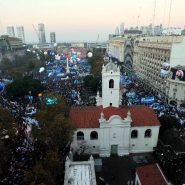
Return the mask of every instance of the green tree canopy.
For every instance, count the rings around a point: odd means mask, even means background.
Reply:
[[[38,119],[40,129],[39,130],[37,126],[33,126],[32,131],[31,133],[33,137],[45,142],[47,141],[48,145],[49,148],[54,149],[58,148],[59,149],[64,146],[64,144],[68,142],[69,141],[71,141],[74,133],[73,132],[75,128],[70,124],[69,115],[70,107],[66,105],[65,101],[64,100],[61,96],[57,95],[56,96],[49,94],[48,94],[44,97],[54,98],[54,97],[58,99],[58,104],[52,105],[48,105],[46,104],[46,100],[43,101],[41,109],[37,111],[36,115],[37,121]]]
[[[28,171],[26,174],[25,181],[32,185],[42,185],[40,184],[49,185],[55,185],[55,182],[51,175],[50,171],[43,168],[43,167],[42,163],[38,162],[37,162],[35,166],[34,166],[32,170]]]
[[[96,92],[99,85],[100,85],[99,82],[99,78],[97,77],[92,76],[94,75],[88,75],[84,77],[84,86],[87,87],[91,87],[91,89],[95,92]]]
[[[36,95],[43,91],[44,89],[44,87],[39,80],[35,79],[30,78],[32,77],[26,76],[25,77],[18,79],[15,80],[11,83],[7,85],[6,85],[5,89],[6,89],[8,95],[12,95],[16,97],[21,96],[27,95],[29,92],[30,90],[32,95]]]
[[[16,130],[14,129],[18,126],[17,125],[9,110],[5,109],[4,110],[1,106],[0,108],[0,171],[2,171],[5,167],[6,169],[6,163],[12,155],[10,150],[6,147],[5,148],[5,143],[7,139],[3,138],[6,136],[9,136],[9,138],[8,140],[13,138],[14,137],[15,137]]]
[[[94,67],[96,67],[97,63],[100,62],[102,63],[103,61],[103,57],[100,53],[94,52],[93,51],[93,56],[89,58],[88,59],[89,66],[90,64],[93,70]]]

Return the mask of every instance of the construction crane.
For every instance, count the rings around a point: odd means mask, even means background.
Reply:
[[[96,48],[97,48],[99,37],[99,33],[97,39],[96,44]]]
[[[34,25],[32,24],[33,27],[38,38],[39,42],[39,44],[41,44],[41,40],[39,34],[36,29]]]

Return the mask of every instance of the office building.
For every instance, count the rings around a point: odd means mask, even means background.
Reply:
[[[116,27],[115,31],[115,35],[119,35],[119,27]]]
[[[23,41],[24,44],[25,42],[25,38],[24,31],[24,27],[22,26],[18,26],[17,29],[17,37]]]
[[[41,24],[38,24],[39,38],[39,44],[43,44],[46,43],[45,30],[44,24],[43,23],[39,23]]]
[[[14,27],[12,26],[8,26],[7,29],[7,34],[11,37],[15,37]]]
[[[50,32],[50,40],[51,44],[57,43],[56,42],[56,37],[55,32]]]
[[[120,26],[120,35],[124,35],[124,24],[123,22]]]

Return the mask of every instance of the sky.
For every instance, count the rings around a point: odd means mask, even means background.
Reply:
[[[99,34],[98,42],[103,42],[108,40],[108,34],[115,34],[115,27],[120,26],[120,22],[124,22],[126,28],[141,26],[147,26],[151,23],[155,25],[163,24],[165,28],[169,26],[172,27],[179,27],[184,28],[185,22],[184,18],[185,16],[185,0],[156,0],[155,15],[154,14],[154,0],[0,0],[0,35],[7,34],[7,26],[14,26],[15,34],[17,36],[16,27],[19,26],[24,26],[25,36],[26,43],[31,43],[38,42],[37,36],[33,28],[32,23],[38,30],[38,24],[42,23],[45,25],[46,41],[50,43],[50,32],[55,32],[57,42],[96,42]],[[171,15],[170,12],[170,3],[171,5]]]

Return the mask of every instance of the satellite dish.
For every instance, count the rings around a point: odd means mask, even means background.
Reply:
[[[88,52],[87,56],[90,58],[93,56],[92,52]]]

